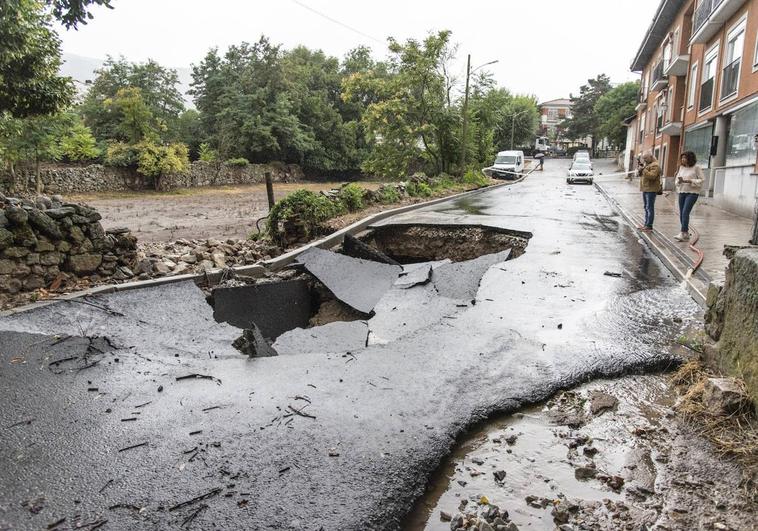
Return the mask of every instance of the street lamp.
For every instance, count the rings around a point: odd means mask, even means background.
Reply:
[[[467,69],[465,87],[463,109],[462,145],[461,154],[461,172],[465,172],[467,140],[466,142],[467,132],[467,111],[469,88],[469,80],[471,74],[482,68],[499,62],[499,60],[494,60],[483,64],[477,67],[472,70],[470,66],[471,60],[470,54],[467,55]]]

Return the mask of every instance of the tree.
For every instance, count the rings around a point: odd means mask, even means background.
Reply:
[[[598,131],[601,136],[607,138],[612,146],[622,147],[626,140],[626,129],[621,121],[635,113],[635,108],[639,91],[639,82],[635,81],[621,84],[615,87],[598,99],[594,109],[599,121]]]
[[[138,155],[138,162],[137,171],[141,174],[152,179],[155,190],[161,189],[162,182],[162,178],[171,173],[186,173],[189,167],[188,151],[186,145],[179,143],[167,145],[158,145],[148,141],[144,141],[137,145]]]
[[[573,139],[578,139],[590,136],[593,150],[597,139],[600,135],[600,121],[595,111],[595,106],[598,100],[611,89],[610,79],[606,74],[600,74],[596,78],[588,80],[587,84],[581,86],[579,96],[571,95],[572,111],[572,117],[562,123],[566,131],[566,136]]]
[[[72,126],[73,118],[70,114],[61,113],[56,115],[46,116],[35,116],[23,119],[19,128],[20,133],[16,141],[23,160],[29,160],[34,164],[35,186],[36,193],[42,193],[43,189],[40,169],[42,161],[59,159],[61,154],[59,148],[60,140],[66,130]]]
[[[53,16],[59,20],[67,29],[75,28],[80,24],[87,24],[87,20],[91,20],[94,16],[87,10],[90,5],[98,5],[113,9],[110,4],[111,0],[47,0],[47,4],[51,7]]]
[[[74,123],[64,134],[59,143],[59,151],[62,156],[69,161],[78,162],[96,159],[100,156],[101,152],[97,145],[97,142],[90,129],[83,124],[80,119],[75,119]]]
[[[386,176],[404,177],[419,163],[427,165],[435,172],[450,171],[456,157],[456,131],[460,116],[450,103],[442,66],[450,49],[450,32],[443,31],[428,37],[422,42],[411,39],[402,44],[390,38],[389,42],[390,58],[388,68],[389,75],[374,72],[350,76],[344,84],[345,92],[344,98],[348,101],[363,101],[369,94],[374,100],[366,106],[362,119],[367,134],[376,144],[362,166],[365,172]]]
[[[202,145],[204,134],[200,113],[194,109],[186,109],[178,118],[172,139],[177,140],[187,145],[190,153],[190,157],[193,161],[200,157],[201,143]]]
[[[149,136],[154,138],[159,136],[160,125],[143,99],[140,88],[131,87],[119,89],[114,98],[105,100],[104,107],[112,117],[114,129],[108,139],[117,139],[132,143],[136,143]]]
[[[37,0],[3,0],[0,4],[0,84],[0,114],[7,113],[16,118],[20,118],[57,112],[66,106],[71,102],[74,92],[70,78],[60,76],[58,72],[61,64],[60,40],[50,26],[51,16],[44,11],[44,5]]]
[[[118,137],[121,117],[112,115],[109,103],[125,90],[137,89],[144,106],[161,125],[156,131],[165,140],[175,140],[178,135],[178,120],[184,108],[183,98],[178,89],[178,77],[176,71],[164,67],[152,60],[142,63],[131,63],[122,58],[116,60],[109,56],[102,67],[96,71],[97,75],[89,89],[80,107],[80,111],[85,121],[99,140],[106,140]]]
[[[314,150],[316,145],[313,133],[306,128],[298,118],[299,104],[295,102],[285,75],[280,47],[274,45],[264,36],[254,44],[243,43],[238,46],[231,46],[224,56],[220,57],[216,49],[210,50],[202,62],[193,68],[192,94],[206,134],[205,139],[224,159],[235,158],[245,158],[252,162],[268,162],[272,160],[283,160],[291,162],[303,162],[305,154]]]

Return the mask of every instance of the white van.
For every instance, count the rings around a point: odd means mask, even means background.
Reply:
[[[494,163],[492,167],[488,168],[492,178],[501,179],[514,179],[519,177],[524,170],[524,155],[523,151],[510,150],[498,152]]]

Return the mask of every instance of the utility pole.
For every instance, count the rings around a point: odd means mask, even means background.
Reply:
[[[467,112],[469,88],[469,82],[471,70],[470,67],[471,62],[470,60],[472,55],[468,54],[467,59],[467,63],[465,87],[464,99],[462,113],[463,111],[463,122],[461,144],[462,145],[461,152],[461,174],[465,173],[467,148],[467,120],[468,122]]]
[[[463,115],[462,133],[461,144],[462,144],[460,161],[461,173],[465,172],[467,145],[467,132],[468,118],[467,113],[469,90],[469,85],[470,75],[480,69],[486,66],[497,63],[500,60],[494,60],[481,65],[471,70],[471,54],[467,54],[467,59],[466,80],[465,85],[464,100],[462,109]]]

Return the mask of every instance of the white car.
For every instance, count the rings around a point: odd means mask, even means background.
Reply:
[[[579,182],[584,182],[589,184],[593,184],[594,172],[590,163],[582,160],[575,160],[572,164],[568,171],[567,180],[567,184],[573,184]]]

